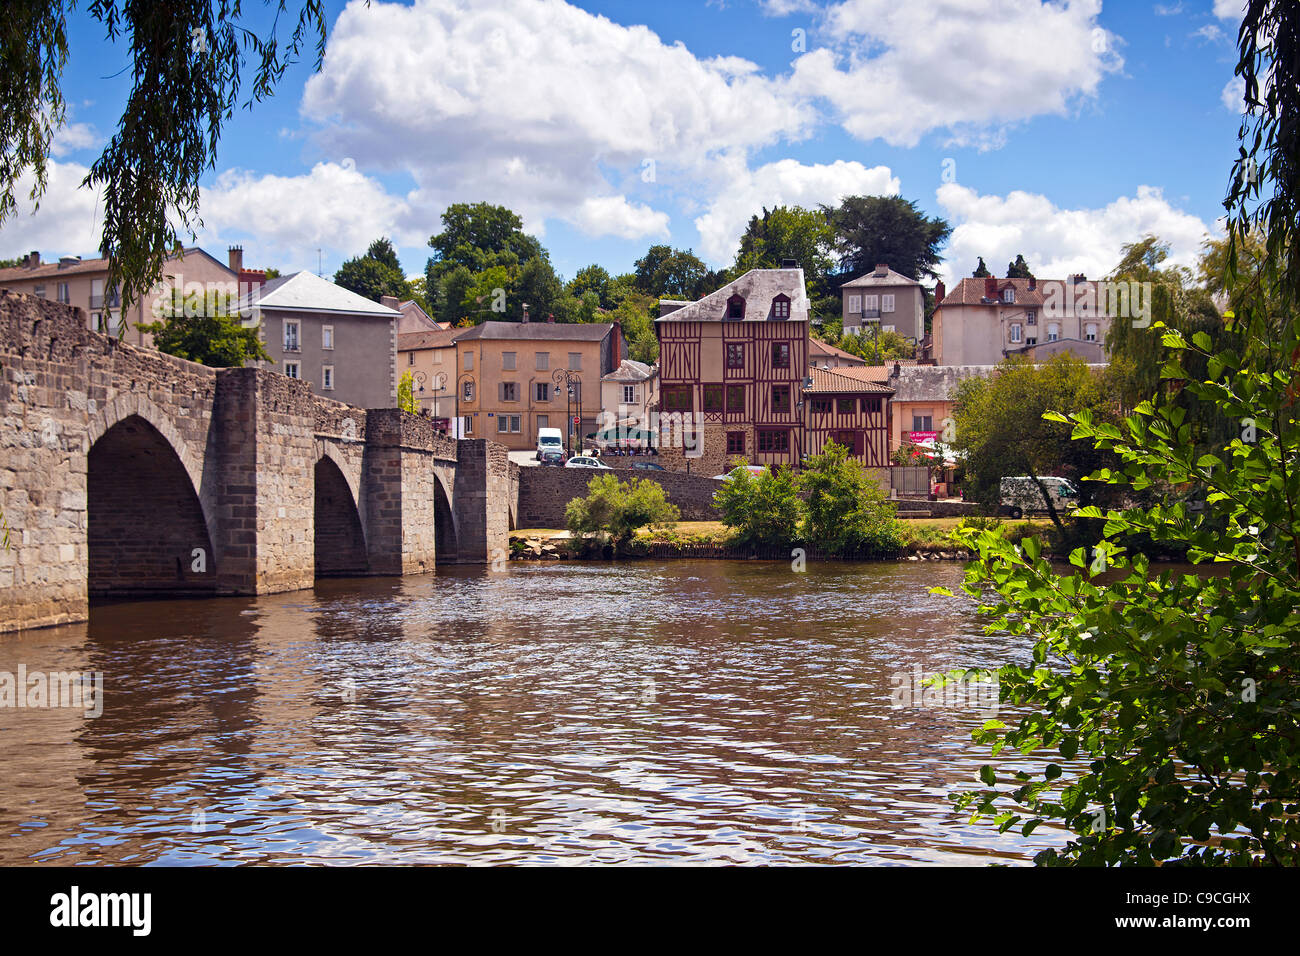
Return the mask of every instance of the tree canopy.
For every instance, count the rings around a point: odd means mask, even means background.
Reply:
[[[836,207],[823,205],[819,208],[829,217],[835,236],[835,250],[839,258],[841,278],[847,279],[870,271],[877,263],[888,263],[891,269],[914,280],[938,278],[937,267],[942,260],[939,251],[951,232],[951,227],[944,219],[927,217],[913,202],[897,196],[848,196]]]

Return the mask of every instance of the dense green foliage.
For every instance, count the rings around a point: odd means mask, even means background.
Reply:
[[[1292,254],[1300,225],[1300,129],[1300,6],[1279,0],[1250,0],[1240,29],[1238,69],[1247,87],[1240,156],[1228,191],[1229,241],[1223,261],[1224,289],[1234,304],[1217,336],[1156,325],[1163,347],[1173,352],[1159,374],[1234,423],[1237,434],[1218,452],[1200,452],[1188,409],[1160,388],[1117,424],[1096,421],[1087,411],[1049,419],[1072,427],[1077,444],[1094,445],[1119,458],[1118,466],[1099,470],[1097,480],[1136,492],[1201,482],[1209,491],[1201,511],[1173,499],[1138,508],[1084,511],[1105,521],[1104,539],[1093,552],[1071,554],[1078,573],[1064,576],[1042,558],[1035,538],[1016,546],[986,531],[959,531],[981,553],[964,586],[992,618],[990,627],[1021,634],[1032,648],[1032,663],[1004,665],[999,672],[1001,700],[1019,709],[1009,724],[992,721],[976,735],[994,748],[1060,754],[1039,773],[1000,774],[994,763],[980,771],[986,788],[961,799],[1004,829],[1019,825],[1027,833],[1047,819],[1062,823],[1075,833],[1066,846],[1040,853],[1040,864],[1127,865],[1160,863],[1297,865],[1300,861],[1300,708],[1300,515],[1296,365],[1300,338],[1293,316],[1300,301],[1300,263]],[[1209,566],[1192,573],[1154,570],[1144,554],[1127,554],[1118,540],[1134,534],[1186,548],[1190,560]]]
[[[137,328],[153,336],[154,344],[160,351],[212,367],[241,367],[250,361],[272,361],[261,343],[258,327],[245,327],[238,316],[231,316],[221,309],[207,309],[201,300],[185,299],[177,292],[171,303],[165,306],[161,320],[151,323],[137,323]]]
[[[896,507],[884,494],[877,483],[868,477],[857,460],[849,457],[847,448],[829,441],[823,452],[808,459],[798,479],[805,510],[804,539],[823,549],[837,554],[882,553],[899,550],[904,542],[903,532],[896,518]]]
[[[1017,278],[1028,279],[1035,278],[1022,254],[1018,254],[1014,262],[1009,262],[1006,274],[1006,278]]]
[[[334,276],[334,282],[344,288],[377,302],[384,296],[393,296],[402,301],[411,300],[413,293],[410,285],[406,280],[394,248],[390,240],[384,237],[372,242],[365,255],[353,258],[344,262]]]
[[[738,542],[745,545],[760,547],[785,547],[799,540],[800,527],[803,516],[803,505],[799,498],[796,476],[789,467],[767,468],[756,476],[743,467],[733,471],[729,479],[722,482],[712,498],[721,515],[723,523],[732,529]]]
[[[648,527],[658,529],[676,522],[680,517],[679,509],[667,501],[663,487],[650,479],[634,479],[630,482],[620,481],[613,473],[593,477],[589,484],[587,497],[570,501],[566,507],[566,522],[570,533],[576,537],[584,537],[591,534],[608,537],[615,548],[621,550],[630,542],[638,529]]]
[[[972,278],[984,278],[991,277],[991,273],[988,269],[982,256],[979,258],[977,266],[972,273]]]
[[[414,381],[413,374],[409,371],[405,371],[399,379],[397,394],[397,407],[408,412],[418,414],[419,410],[419,404],[414,393]]]
[[[836,207],[822,206],[833,228],[842,277],[846,279],[872,270],[877,263],[888,263],[891,269],[912,279],[937,278],[937,267],[941,261],[939,251],[951,232],[951,226],[943,219],[926,217],[913,202],[897,196],[848,196]]]
[[[123,40],[130,63],[130,89],[117,129],[84,180],[101,198],[104,223],[100,251],[110,259],[106,287],[120,290],[124,309],[140,299],[162,276],[165,257],[178,243],[178,229],[190,233],[199,216],[200,178],[213,166],[222,129],[241,101],[240,91],[251,69],[251,94],[242,100],[245,107],[269,97],[287,67],[297,60],[305,44],[314,42],[316,67],[323,58],[326,35],[325,4],[319,0],[303,0],[296,17],[286,16],[287,0],[265,0],[276,16],[245,11],[239,3],[184,0],[164,4],[90,0],[82,8],[102,25],[110,41]],[[60,87],[69,52],[67,13],[75,4],[61,0],[10,0],[0,18],[0,200],[0,224],[17,213],[15,186],[28,170],[35,176],[34,201],[45,190],[52,141],[67,115]],[[285,21],[293,25],[287,37],[278,34]],[[271,23],[267,33],[259,33],[256,23]]]

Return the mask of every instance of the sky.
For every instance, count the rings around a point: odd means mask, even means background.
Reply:
[[[246,267],[332,272],[379,236],[392,237],[408,275],[422,274],[441,213],[449,203],[487,201],[512,208],[546,247],[564,279],[591,262],[622,274],[655,242],[691,249],[712,267],[730,266],[747,220],[765,206],[833,204],[847,194],[898,194],[954,227],[939,271],[948,284],[971,273],[981,255],[997,275],[1020,253],[1039,277],[1108,273],[1124,245],[1152,232],[1170,244],[1173,262],[1192,265],[1205,238],[1217,234],[1241,116],[1235,45],[1243,0],[839,0],[736,0],[628,2],[543,0],[328,1],[329,38],[322,68],[306,61],[287,72],[272,99],[237,113],[224,129],[215,166],[204,178],[198,244],[224,260],[227,245],[241,244]],[[70,57],[63,88],[70,115],[56,141],[46,195],[0,227],[0,256],[97,254],[100,198],[78,184],[120,120],[130,81],[128,50],[80,8],[70,15]]]

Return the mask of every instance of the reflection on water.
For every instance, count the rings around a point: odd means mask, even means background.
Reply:
[[[0,709],[0,862],[235,863],[247,862],[560,863],[1022,862],[1065,835],[1044,827],[1029,838],[972,825],[951,810],[950,792],[970,786],[987,755],[968,735],[984,718],[972,710],[890,709],[891,675],[920,663],[927,673],[955,666],[992,666],[1023,653],[1009,638],[983,636],[967,601],[930,595],[930,586],[959,584],[960,567],[934,564],[811,565],[803,575],[767,562],[679,562],[615,565],[512,565],[505,574],[462,568],[409,579],[324,580],[312,591],[258,598],[112,604],[95,608],[90,623],[0,637],[0,670],[91,670],[105,673],[104,715],[88,720],[79,710]]]

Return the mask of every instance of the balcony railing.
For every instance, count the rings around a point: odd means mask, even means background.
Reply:
[[[863,319],[879,319],[881,315],[880,309],[863,309],[860,314]]]

